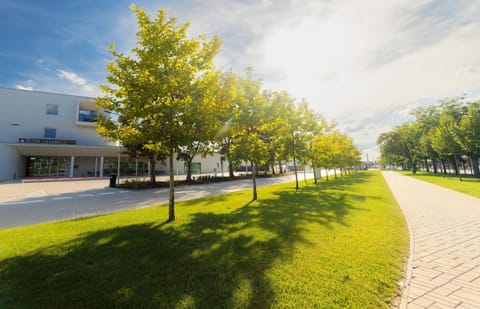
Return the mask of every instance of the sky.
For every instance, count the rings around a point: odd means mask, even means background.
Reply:
[[[243,73],[248,66],[254,69],[254,78],[261,80],[265,89],[286,91],[299,100],[305,98],[313,109],[330,121],[334,120],[340,128],[350,135],[356,144],[370,160],[378,158],[379,154],[376,142],[378,135],[412,119],[410,114],[415,108],[438,103],[441,99],[465,96],[468,101],[480,99],[480,0],[363,0],[237,0],[133,1],[115,0],[78,0],[74,1],[0,0],[0,87],[73,94],[96,97],[103,95],[97,86],[106,83],[106,64],[112,59],[107,46],[114,43],[117,50],[128,53],[136,44],[136,20],[130,9],[132,2],[154,15],[158,9],[164,8],[181,23],[190,22],[189,35],[221,36],[223,44],[215,62],[219,69]]]

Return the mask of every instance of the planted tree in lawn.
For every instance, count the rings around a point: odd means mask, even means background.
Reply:
[[[328,169],[334,168],[335,164],[334,159],[335,161],[336,148],[337,146],[331,133],[327,133],[325,134],[321,134],[317,135],[313,141],[313,156],[315,165],[319,167],[323,167],[326,171],[326,180],[329,181]]]
[[[268,149],[263,136],[265,128],[265,98],[261,92],[261,85],[259,81],[252,80],[251,75],[251,71],[247,71],[247,78],[239,78],[237,85],[237,94],[235,102],[236,106],[232,122],[233,136],[234,142],[231,149],[233,157],[237,160],[242,160],[251,163],[252,171],[253,200],[257,200],[256,176],[257,168],[257,164],[265,164],[268,160]]]
[[[137,45],[129,55],[115,51],[115,46],[110,47],[113,59],[107,66],[108,74],[107,81],[114,86],[102,86],[105,97],[99,99],[99,106],[119,114],[119,121],[105,120],[103,127],[99,132],[107,136],[113,136],[123,143],[125,136],[135,136],[146,150],[167,152],[169,165],[169,221],[175,220],[174,207],[174,178],[173,163],[175,151],[181,146],[187,143],[190,129],[197,119],[189,110],[198,110],[198,104],[202,104],[206,101],[196,101],[198,90],[202,88],[214,70],[213,59],[219,50],[220,40],[216,37],[209,41],[202,37],[190,39],[186,34],[189,23],[178,25],[175,17],[167,18],[165,10],[159,10],[153,20],[143,9],[139,9],[132,5],[138,23]],[[118,135],[109,131],[120,131]]]
[[[442,163],[444,168],[444,172],[446,172],[445,165],[445,161],[448,160],[454,164],[456,174],[459,175],[457,160],[458,156],[460,156],[464,153],[457,139],[460,133],[459,126],[460,121],[465,113],[466,115],[466,108],[462,102],[457,98],[442,101],[439,107],[440,109],[440,114],[438,123],[432,135],[432,146],[439,155],[443,158]]]
[[[192,177],[192,163],[194,158],[198,155],[205,157],[215,151],[214,138],[216,134],[220,129],[222,124],[224,106],[222,99],[218,97],[220,73],[212,71],[207,73],[196,83],[196,87],[191,95],[192,101],[189,105],[189,109],[185,111],[184,117],[186,120],[183,127],[185,138],[184,143],[178,147],[178,158],[185,162],[187,172],[186,181],[191,183]]]
[[[432,162],[434,173],[437,173],[437,163],[440,157],[437,151],[433,148],[432,143],[433,136],[438,125],[440,117],[440,108],[437,106],[430,106],[426,107],[421,107],[415,110],[413,114],[415,115],[417,123],[421,132],[421,136],[419,141],[423,158],[427,172],[429,172],[429,165],[428,160],[429,158]]]
[[[456,139],[457,134],[458,135],[459,131],[457,123],[453,116],[445,113],[440,116],[439,123],[433,134],[432,139],[432,146],[439,155],[445,158],[449,158],[454,161],[455,165],[455,170],[457,175],[459,173],[456,160],[457,156],[462,155],[463,152],[461,148]]]
[[[315,171],[315,161],[313,158],[313,142],[316,136],[322,134],[326,127],[326,123],[322,116],[316,113],[312,110],[310,108],[307,101],[303,99],[298,106],[298,112],[300,123],[299,127],[297,127],[296,141],[295,145],[298,152],[298,158],[303,165],[305,166],[311,163],[313,170],[315,183],[317,183],[317,179]],[[305,175],[305,168],[304,170],[304,177]]]
[[[236,108],[237,91],[239,79],[233,72],[229,71],[222,74],[220,78],[220,82],[217,95],[219,102],[222,102],[223,107],[215,113],[215,114],[222,125],[215,134],[214,140],[217,148],[222,156],[220,161],[223,167],[223,162],[227,161],[229,165],[228,164],[229,177],[234,178],[234,169],[235,159],[232,153],[232,146],[234,142],[233,137],[234,133],[232,126]]]
[[[397,127],[391,132],[381,134],[376,142],[380,147],[382,158],[385,162],[391,162],[396,161],[402,163],[408,163],[412,170],[412,173],[416,173],[419,160],[421,159],[422,155],[420,142],[421,132],[417,123],[409,123]]]
[[[458,126],[458,134],[454,136],[456,141],[464,152],[464,153],[470,157],[474,174],[475,177],[480,178],[480,173],[479,166],[478,162],[480,154],[480,102],[475,102],[468,105],[467,113],[463,115]]]

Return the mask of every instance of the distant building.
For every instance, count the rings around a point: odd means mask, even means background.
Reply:
[[[80,177],[84,176],[101,177],[117,171],[120,162],[120,174],[132,173],[132,162],[127,162],[126,156],[121,153],[121,148],[108,140],[99,136],[96,131],[94,120],[101,111],[96,106],[94,98],[88,97],[4,88],[0,88],[0,105],[2,109],[0,116],[0,181],[12,180],[27,177]],[[212,157],[194,159],[195,173],[213,173],[220,170],[220,156],[217,154]],[[184,162],[175,162],[176,175],[184,175]],[[158,174],[166,173],[166,166],[160,163],[156,167]],[[140,172],[146,173],[148,168],[145,162],[139,162]]]

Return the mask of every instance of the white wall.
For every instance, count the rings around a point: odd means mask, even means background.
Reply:
[[[76,125],[78,105],[78,101],[85,101],[92,100],[92,98],[68,95],[39,92],[4,88],[0,88],[0,105],[2,109],[0,113],[0,143],[17,143],[19,137],[38,138],[44,138],[44,128],[56,128],[56,139],[69,139],[76,140],[77,145],[102,146],[113,145],[106,139],[99,137],[94,126],[82,126]],[[58,115],[46,115],[47,104],[57,104],[59,107]]]
[[[208,155],[204,158],[197,156],[193,159],[192,163],[197,163],[197,162],[201,163],[201,174],[213,174],[215,169],[217,169],[217,175],[219,176],[221,175],[220,154],[215,152],[213,155]],[[179,160],[174,162],[174,175],[184,175],[184,161]],[[156,170],[159,174],[168,175],[168,158],[165,165],[158,161],[156,165]],[[224,162],[223,171],[224,169],[224,175],[228,174],[228,162]]]
[[[16,150],[9,146],[0,144],[0,181],[4,181],[22,178],[24,173],[23,169],[25,168],[21,157]]]

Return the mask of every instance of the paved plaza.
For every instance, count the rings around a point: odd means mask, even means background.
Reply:
[[[395,172],[383,172],[384,176],[407,219],[411,233],[411,254],[408,266],[406,284],[402,299],[401,308],[415,309],[420,308],[480,308],[480,199],[472,197],[409,177]]]

